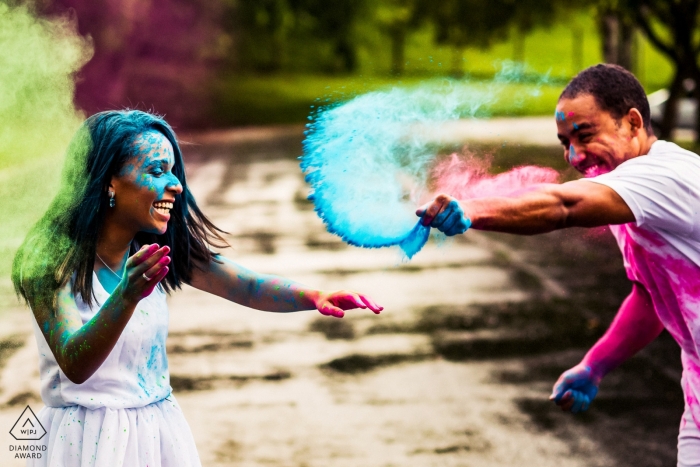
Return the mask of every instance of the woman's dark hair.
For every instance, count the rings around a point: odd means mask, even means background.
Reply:
[[[167,230],[164,234],[137,233],[131,253],[135,252],[134,244],[140,245],[156,243],[169,246],[172,250],[169,271],[160,283],[167,293],[191,281],[193,268],[198,263],[207,264],[214,255],[208,246],[223,247],[228,245],[221,235],[226,233],[216,227],[200,210],[187,186],[182,154],[173,130],[161,117],[141,111],[126,110],[101,112],[89,117],[75,135],[68,148],[59,191],[44,215],[31,229],[14,258],[12,276],[15,291],[32,307],[48,307],[55,309],[57,292],[76,274],[72,286],[72,292],[90,306],[93,300],[92,285],[97,239],[109,204],[107,190],[111,180],[134,154],[134,141],[137,136],[148,131],[157,131],[169,140],[174,150],[174,163],[172,171],[182,184],[182,193],[176,196]]]
[[[650,106],[645,92],[641,84],[633,74],[619,65],[609,64],[598,64],[582,71],[571,80],[560,95],[559,99],[572,99],[582,95],[592,95],[600,108],[610,113],[615,119],[619,120],[628,113],[630,109],[635,108],[641,113],[645,129],[648,134],[653,134],[650,115]]]

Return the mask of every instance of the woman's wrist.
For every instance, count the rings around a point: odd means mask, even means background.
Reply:
[[[111,295],[118,301],[115,303],[117,306],[121,305],[124,309],[134,308],[139,304],[140,298],[136,294],[129,290],[128,285],[122,280],[117,286]]]
[[[311,309],[318,309],[320,303],[322,302],[325,295],[322,290],[311,289],[307,289],[309,290],[304,291],[304,296],[308,299],[307,303]]]

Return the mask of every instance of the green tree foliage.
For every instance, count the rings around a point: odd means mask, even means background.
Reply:
[[[331,2],[319,0],[225,0],[229,5],[225,21],[225,28],[235,36],[240,64],[244,67],[250,67],[258,71],[274,72],[285,68],[298,59],[307,63],[315,61],[315,66],[327,71],[354,72],[357,67],[357,38],[356,28],[358,21],[367,17],[369,1],[363,0],[335,0]],[[315,60],[309,60],[308,55],[313,55]]]
[[[436,42],[454,47],[453,73],[459,74],[461,69],[461,51],[468,46],[484,49],[489,47],[496,41],[505,39],[512,33],[516,33],[516,51],[524,33],[539,25],[550,24],[554,19],[557,6],[563,2],[552,0],[444,0],[437,2],[433,0],[421,0],[416,14],[427,19],[434,25]],[[522,52],[515,52],[515,59],[523,60]]]
[[[294,15],[287,0],[239,0],[228,14],[227,29],[238,31],[239,50],[241,61],[259,71],[279,71],[283,66],[289,34],[294,26]]]
[[[357,55],[355,31],[356,21],[366,16],[369,1],[364,0],[289,0],[290,7],[306,24],[310,33],[316,38],[330,42],[336,62],[334,68],[343,72],[354,72],[357,67]]]

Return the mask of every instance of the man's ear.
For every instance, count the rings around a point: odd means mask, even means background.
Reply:
[[[641,129],[645,129],[644,128],[645,123],[641,114],[637,108],[631,108],[627,115],[628,122],[629,121],[632,133],[635,133]]]

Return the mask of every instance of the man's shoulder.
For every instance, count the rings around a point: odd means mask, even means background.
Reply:
[[[662,140],[658,140],[652,146],[649,152],[645,155],[635,157],[623,163],[615,170],[618,174],[627,173],[651,171],[659,175],[664,173],[669,174],[676,174],[682,177],[692,174],[697,176],[700,172],[700,155],[685,149],[672,142]]]
[[[677,144],[669,141],[661,140],[657,140],[651,147],[650,151],[647,155],[654,157],[671,157],[675,156],[683,158],[690,158],[690,162],[696,162],[700,163],[700,155],[697,154],[689,150],[683,148]]]

